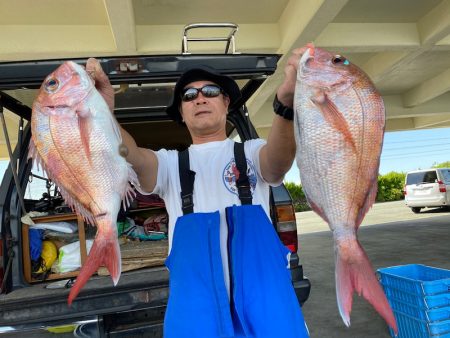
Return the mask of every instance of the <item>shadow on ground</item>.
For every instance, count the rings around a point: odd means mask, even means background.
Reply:
[[[450,207],[439,207],[435,208],[425,208],[420,211],[421,214],[434,214],[438,213],[447,214],[445,213],[450,214]]]

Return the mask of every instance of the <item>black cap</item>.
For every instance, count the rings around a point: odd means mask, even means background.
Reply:
[[[206,80],[210,81],[220,86],[230,98],[230,106],[234,104],[241,96],[240,90],[236,82],[230,77],[221,74],[212,68],[202,65],[188,70],[181,75],[176,84],[174,91],[173,101],[171,105],[167,107],[166,112],[173,120],[182,123],[182,118],[179,109],[181,101],[181,92],[186,85],[192,82]]]

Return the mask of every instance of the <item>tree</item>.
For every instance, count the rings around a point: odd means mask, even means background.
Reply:
[[[298,185],[292,182],[288,182],[284,184],[286,185],[285,186],[288,190],[291,196],[295,211],[298,212],[311,210],[311,209],[308,204],[301,185]]]
[[[432,168],[450,168],[450,161],[445,161],[447,162],[437,163],[433,164]]]
[[[378,190],[376,200],[378,202],[383,202],[400,200],[404,198],[403,189],[406,173],[391,172],[384,175],[378,175]]]

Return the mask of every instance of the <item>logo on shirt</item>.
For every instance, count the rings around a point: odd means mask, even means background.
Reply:
[[[225,167],[223,173],[223,181],[226,188],[233,194],[238,195],[238,191],[237,189],[236,182],[239,177],[239,172],[237,168],[236,163],[234,158],[232,158],[229,163]],[[247,175],[249,179],[252,195],[256,186],[257,180],[256,172],[252,163],[247,158]]]

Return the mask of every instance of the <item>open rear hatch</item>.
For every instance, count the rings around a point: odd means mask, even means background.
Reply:
[[[70,308],[66,304],[68,288],[51,289],[45,286],[76,277],[76,271],[71,275],[64,274],[42,281],[30,277],[30,257],[26,257],[28,252],[27,226],[20,220],[24,214],[43,206],[48,209],[49,217],[67,217],[68,210],[62,205],[55,202],[58,196],[53,190],[39,198],[25,198],[30,179],[39,180],[26,156],[31,133],[29,124],[32,102],[43,79],[66,60],[37,60],[32,61],[0,63],[0,107],[4,115],[8,115],[17,121],[15,130],[7,130],[17,144],[11,155],[12,167],[17,168],[16,184],[10,165],[6,171],[0,188],[0,219],[4,276],[0,298],[0,326],[24,322],[39,322],[51,315],[58,319],[73,316],[115,312],[144,307],[154,304],[164,305],[167,299],[168,274],[161,261],[154,266],[124,272],[117,286],[113,287],[110,277],[93,276]],[[186,128],[170,120],[164,111],[172,99],[174,84],[184,70],[200,64],[211,66],[237,80],[242,92],[242,99],[231,108],[227,129],[228,136],[238,135],[242,139],[256,138],[256,133],[248,118],[245,103],[267,78],[275,71],[279,55],[255,54],[199,54],[119,57],[97,57],[116,90],[116,105],[114,113],[118,121],[136,140],[138,145],[156,150],[162,148],[183,149],[191,143]],[[131,217],[154,210],[165,212],[161,206],[154,208],[144,204],[135,204],[121,216]],[[85,226],[85,239],[96,235]],[[87,59],[70,59],[84,66]],[[56,213],[51,204],[59,206],[62,212]],[[162,235],[161,243],[167,242]],[[78,221],[75,215],[72,220]]]

